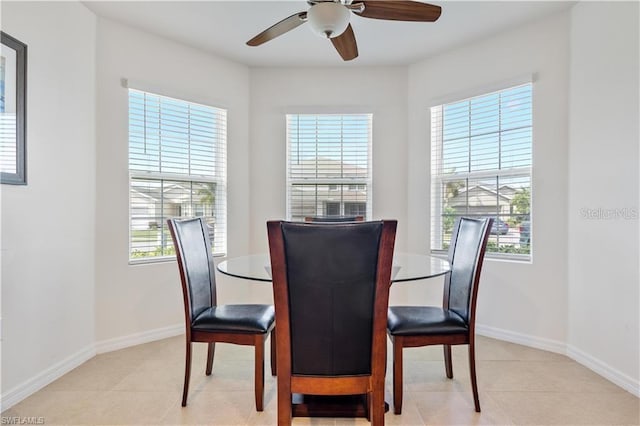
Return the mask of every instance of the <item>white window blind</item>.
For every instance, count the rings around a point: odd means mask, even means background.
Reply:
[[[487,253],[515,258],[529,258],[531,253],[531,179],[532,157],[532,84],[528,83],[496,92],[437,106],[431,108],[432,184],[431,249],[436,252],[448,248],[455,219],[459,216],[476,217],[493,217],[494,221],[488,245]]]
[[[129,160],[130,182],[130,259],[146,259],[176,255],[165,220],[176,217],[204,217],[208,225],[214,254],[224,254],[226,250],[227,231],[226,220],[226,147],[227,123],[226,110],[179,100],[137,90],[129,89]]]
[[[338,215],[371,217],[371,164],[370,159],[372,118],[372,114],[290,114],[286,116],[287,124],[287,153],[288,157],[287,182],[287,213],[290,220],[301,221],[307,216],[338,216]]]

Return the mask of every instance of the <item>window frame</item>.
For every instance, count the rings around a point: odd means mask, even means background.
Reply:
[[[362,184],[366,193],[366,200],[362,201],[366,204],[366,209],[365,220],[369,220],[372,216],[373,198],[372,159],[373,131],[373,113],[369,112],[291,112],[285,114],[286,140],[286,216],[287,220],[292,220],[292,190],[294,186],[305,185],[313,186],[326,185],[329,192],[339,192],[351,190],[348,187],[355,187],[360,188]],[[355,116],[367,116],[367,173],[366,177],[358,178],[291,178],[291,163],[292,139],[290,133],[289,118],[298,116],[306,116],[327,117],[334,116],[338,117]],[[345,215],[345,205],[353,200],[349,200],[340,199],[339,201],[332,200],[327,203],[339,203],[339,215]],[[312,215],[325,215],[327,207],[326,202],[323,206],[322,211],[317,211]],[[300,220],[303,220],[304,215],[302,215]],[[360,202],[358,199],[352,202]]]
[[[189,204],[194,211],[198,207],[193,201],[194,185],[203,184],[215,184],[215,202],[211,204],[212,213],[222,213],[221,228],[222,250],[214,251],[215,243],[212,239],[212,249],[214,257],[223,257],[227,255],[228,247],[227,204],[227,172],[228,166],[227,162],[228,110],[223,107],[210,105],[165,95],[154,91],[134,88],[127,85],[128,92],[128,110],[130,115],[130,91],[133,91],[190,105],[211,109],[216,118],[223,118],[224,133],[212,143],[212,149],[223,156],[223,160],[216,160],[216,166],[222,166],[221,170],[210,176],[194,173],[181,173],[146,171],[131,169],[131,134],[128,130],[128,224],[128,264],[139,264],[158,263],[176,260],[176,254],[171,254],[159,256],[133,257],[133,231],[134,209],[131,192],[134,180],[144,180],[157,182],[162,186],[167,182],[183,182],[190,185],[189,194],[191,200]],[[163,238],[164,234],[169,235],[166,224],[161,218],[161,245],[165,242]],[[180,218],[197,217],[193,215],[185,216],[181,206],[180,216],[174,216]],[[164,207],[165,202],[163,197],[159,204]],[[131,125],[130,116],[128,115],[129,126]],[[188,143],[190,146],[192,142],[190,138]],[[216,145],[222,143],[222,148]],[[167,241],[171,241],[170,235]]]
[[[429,110],[430,136],[430,216],[430,253],[437,256],[446,256],[449,247],[444,247],[442,232],[445,201],[441,189],[446,182],[466,181],[466,188],[472,188],[468,182],[481,182],[489,180],[511,179],[522,178],[528,179],[528,186],[523,186],[529,190],[529,213],[527,214],[529,226],[529,233],[527,237],[529,253],[504,253],[487,251],[485,257],[492,259],[531,263],[533,259],[533,240],[531,231],[533,227],[533,198],[534,130],[534,82],[532,77],[514,79],[501,85],[495,85],[484,90],[477,90],[471,95],[453,97],[433,102]],[[530,86],[530,102],[528,106],[531,112],[531,126],[524,126],[531,131],[529,165],[504,169],[496,168],[485,170],[448,173],[443,172],[444,127],[442,123],[434,130],[434,109],[439,108],[442,118],[442,110],[446,105],[469,101],[473,99],[508,91],[523,86]],[[497,211],[494,213],[468,214],[472,217],[496,217],[501,218],[505,215]],[[502,120],[500,117],[498,130],[490,133],[499,135],[503,132],[501,128]],[[471,133],[468,134],[469,159],[471,163]],[[497,196],[503,185],[496,184]],[[502,146],[498,150],[498,159],[500,159]],[[519,213],[509,213],[510,217]],[[439,159],[437,164],[435,157]]]

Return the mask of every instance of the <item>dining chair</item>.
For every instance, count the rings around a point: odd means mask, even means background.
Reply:
[[[317,395],[367,395],[368,411],[373,425],[383,425],[385,408],[384,393],[386,358],[386,321],[393,253],[397,221],[385,221],[326,224],[274,221],[267,222],[276,316],[276,334],[278,425],[290,425],[292,417],[292,394]]]
[[[401,414],[403,395],[403,348],[443,344],[446,375],[450,380],[453,376],[451,352],[451,345],[467,344],[468,348],[471,382],[476,413],[481,411],[478,395],[475,362],[475,314],[478,288],[483,261],[490,230],[493,222],[492,218],[475,219],[462,217],[456,220],[452,235],[448,253],[451,270],[445,277],[444,284],[443,306],[393,306],[389,308],[388,319],[388,334],[393,344],[393,382],[394,414]]]
[[[175,248],[182,286],[184,305],[186,332],[185,376],[183,389],[182,406],[186,406],[190,378],[192,342],[208,343],[206,375],[211,375],[216,342],[255,346],[255,402],[257,411],[263,411],[264,387],[264,347],[266,339],[271,331],[272,374],[275,374],[275,342],[274,325],[275,313],[273,305],[255,304],[237,304],[217,305],[215,271],[208,229],[204,218],[183,219],[171,219],[167,221]]]
[[[364,222],[364,216],[360,215],[354,215],[348,216],[336,215],[334,216],[306,216],[304,219],[305,222],[325,223],[348,222]]]

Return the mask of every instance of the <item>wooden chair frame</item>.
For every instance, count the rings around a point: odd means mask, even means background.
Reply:
[[[403,348],[434,345],[443,345],[446,377],[452,380],[453,374],[451,351],[451,345],[467,344],[468,348],[470,375],[475,408],[476,412],[481,412],[478,393],[475,360],[475,328],[476,306],[478,288],[484,257],[493,219],[488,219],[483,228],[483,236],[476,260],[469,303],[469,315],[468,334],[459,334],[394,336],[388,333],[393,346],[393,386],[394,414],[401,414],[403,398]],[[449,309],[449,297],[451,272],[445,276],[443,296],[443,309]],[[456,235],[456,240],[451,243],[448,254],[448,260],[452,263],[455,252],[455,246],[462,218],[456,222],[452,235]]]
[[[267,223],[269,240],[276,314],[276,331],[278,338],[276,345],[278,404],[278,425],[290,425],[292,418],[292,393],[300,393],[314,395],[344,395],[367,394],[372,425],[383,425],[385,410],[384,392],[386,361],[386,326],[392,261],[397,221],[383,221],[383,229],[379,247],[375,289],[376,295],[374,304],[371,375],[362,376],[298,376],[292,374],[290,322],[286,260],[281,221],[271,221]]]
[[[184,303],[186,348],[185,355],[185,373],[181,406],[186,407],[190,380],[192,353],[192,342],[208,343],[207,360],[205,373],[208,377],[212,372],[215,349],[215,343],[228,343],[242,345],[254,346],[255,352],[254,362],[255,366],[254,388],[256,411],[263,411],[264,407],[264,346],[267,338],[271,332],[271,365],[272,375],[276,376],[275,349],[276,341],[274,325],[266,333],[228,332],[222,332],[195,330],[191,327],[192,321],[190,294],[188,286],[187,270],[183,258],[182,247],[178,242],[173,219],[167,221],[175,248],[178,267],[180,274]],[[211,306],[217,305],[217,299],[215,285],[215,270],[210,244],[207,244],[207,253],[209,260],[210,283],[212,287],[211,296]],[[203,222],[201,221],[204,235],[207,235]]]

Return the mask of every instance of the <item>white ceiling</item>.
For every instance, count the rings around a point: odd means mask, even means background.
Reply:
[[[348,66],[407,65],[441,52],[571,7],[576,2],[554,1],[432,1],[443,8],[440,20],[432,23],[398,22],[362,18],[353,14],[351,20],[358,44],[359,57],[349,62],[343,62],[329,41],[325,40],[314,34],[305,24],[259,47],[250,47],[245,44],[253,36],[282,19],[295,13],[309,9],[305,0],[274,1],[254,0],[252,1],[87,1],[83,3],[98,15],[207,51],[250,66]]]

